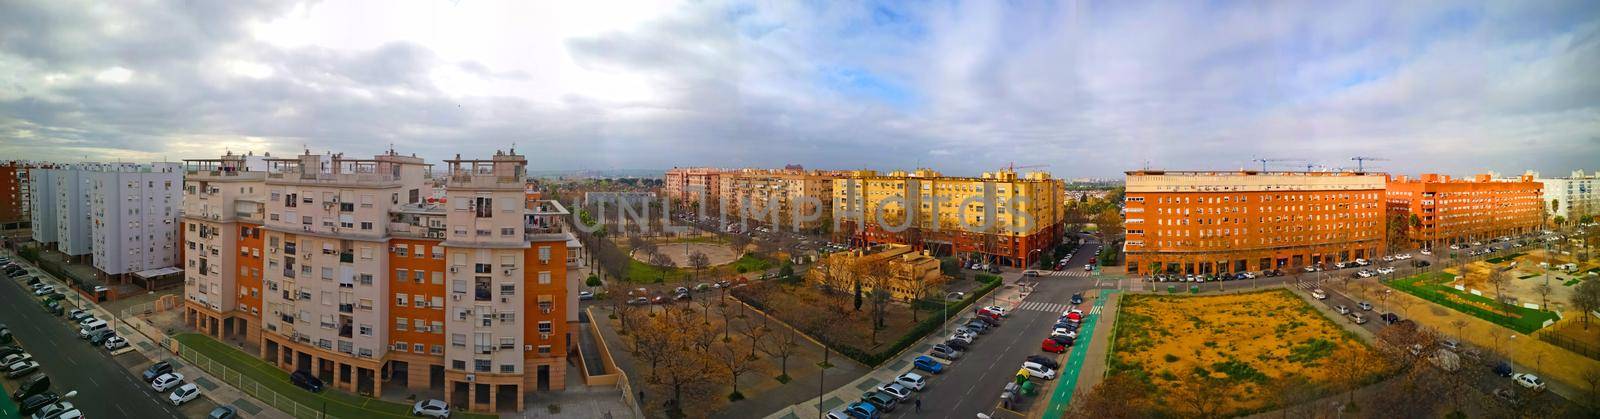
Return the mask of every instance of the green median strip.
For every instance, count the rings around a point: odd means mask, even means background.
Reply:
[[[1045,411],[1045,417],[1065,417],[1078,381],[1098,319],[1104,313],[1094,309],[1103,310],[1105,300],[1116,290],[1100,290],[1092,309],[1087,312],[1079,332],[1079,339],[1072,347],[1067,360],[1064,364],[1058,381]]]
[[[312,393],[291,384],[286,373],[258,358],[204,335],[185,333],[173,337],[188,348],[244,375],[267,389],[311,409],[326,410],[326,414],[332,417],[354,418],[377,417],[410,418],[411,405],[402,404],[349,394],[338,390],[328,389],[320,393]],[[454,417],[475,418],[493,418],[489,415],[458,413]]]

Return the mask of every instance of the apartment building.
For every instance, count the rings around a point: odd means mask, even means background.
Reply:
[[[1385,175],[1347,172],[1169,171],[1143,170],[1126,172],[1125,225],[1126,270],[1130,274],[1209,274],[1292,268],[1381,257],[1385,235]]]
[[[526,159],[513,153],[498,153],[490,160],[451,160],[447,177],[435,180],[426,162],[391,152],[367,160],[308,153],[288,159],[264,159],[264,171],[251,161],[234,156],[189,162],[185,222],[194,251],[186,262],[186,320],[199,329],[218,336],[238,334],[260,342],[260,356],[286,370],[307,370],[322,377],[332,388],[381,396],[385,383],[414,390],[444,390],[450,403],[481,412],[522,407],[527,392],[563,389],[568,348],[577,276],[568,272],[579,245],[564,227],[569,212],[554,201],[540,200],[526,179]]]
[[[1575,170],[1568,177],[1554,178],[1540,178],[1537,172],[1529,172],[1543,187],[1542,202],[1549,211],[1551,217],[1560,216],[1569,222],[1577,222],[1585,216],[1600,215],[1600,170],[1587,175],[1583,170]]]
[[[872,275],[880,275],[886,280],[882,282],[893,300],[909,302],[922,297],[929,292],[936,292],[943,281],[939,260],[928,255],[925,251],[919,252],[906,245],[894,244],[885,244],[871,247],[829,254],[827,263],[807,271],[806,279],[813,284],[824,285],[840,290],[850,290],[853,284],[845,282],[858,277],[847,271],[854,269],[865,269]],[[874,291],[874,281],[868,281],[863,290]],[[877,272],[871,272],[872,268],[882,270]]]
[[[261,242],[266,190],[267,156],[229,154],[217,159],[185,160],[182,215],[185,290],[184,313],[186,321],[202,332],[217,337],[240,336],[259,345],[261,336],[262,289],[264,249]]]
[[[1394,177],[1387,181],[1387,213],[1416,219],[1406,233],[1412,242],[1424,248],[1483,240],[1510,235],[1524,234],[1540,228],[1546,201],[1542,201],[1543,184],[1534,180],[1533,174],[1524,175],[1514,180],[1496,181],[1491,174],[1478,174],[1471,179],[1459,179],[1437,174],[1423,174],[1420,178]]]
[[[719,181],[721,213],[727,214],[729,219],[736,219],[758,225],[767,225],[771,224],[786,231],[798,227],[801,231],[821,232],[832,220],[831,204],[833,195],[833,181],[838,178],[838,174],[821,171],[806,171],[802,169],[741,169],[722,173]]]
[[[65,254],[76,258],[90,255],[92,247],[91,235],[92,217],[89,204],[91,200],[88,172],[94,163],[64,165],[53,169],[34,169],[29,172],[33,182],[31,194],[34,201],[32,211],[36,226],[33,231],[35,241],[43,243],[53,243],[56,249]]]
[[[88,210],[91,215],[90,230],[92,265],[106,275],[125,282],[133,273],[174,267],[178,264],[179,228],[178,218],[182,202],[183,172],[180,163],[152,163],[148,164],[104,164],[92,166],[83,174],[88,188]]]
[[[37,169],[43,169],[51,166],[47,163],[41,163],[21,161],[0,162],[0,230],[12,230],[30,228],[32,221],[31,209],[32,205],[30,181],[32,170]]]
[[[897,171],[886,174],[868,170],[851,172],[833,181],[832,211],[835,215],[835,236],[859,246],[893,243],[910,245],[917,250],[929,250],[931,255],[954,255],[1020,267],[1036,262],[1042,252],[1059,242],[1062,232],[1063,204],[1062,183],[1043,171],[1020,176],[1013,170],[1002,170],[975,177],[946,176],[927,168],[912,172]]]
[[[664,178],[663,195],[675,206],[683,208],[693,207],[704,199],[709,211],[716,208],[721,190],[720,183],[724,169],[705,167],[689,167],[679,168],[675,167],[666,171]]]

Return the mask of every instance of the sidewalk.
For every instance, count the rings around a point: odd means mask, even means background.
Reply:
[[[243,417],[279,419],[291,416],[252,399],[223,381],[181,361],[161,342],[166,340],[165,334],[155,327],[136,317],[122,318],[85,298],[66,298],[62,307],[76,306],[112,323],[118,335],[128,340],[131,348],[153,361],[170,361],[175,370],[202,388],[201,394],[219,405],[231,405],[237,408],[239,414]],[[40,269],[11,252],[5,252],[17,263],[33,268],[39,278],[44,282],[65,290],[70,290],[67,283]],[[147,364],[139,363],[131,373],[137,376]]]
[[[895,359],[886,362],[881,366],[850,382],[837,387],[820,397],[813,397],[800,403],[794,404],[766,416],[769,419],[792,419],[818,417],[825,411],[843,407],[860,398],[863,389],[873,388],[880,384],[893,381],[901,374],[909,370],[914,358],[923,355],[935,344],[942,343],[946,336],[938,333],[931,333],[898,355]],[[1016,286],[1014,281],[990,293],[993,298],[1001,301],[1010,300],[1020,300],[1024,288]],[[950,326],[960,322],[962,317],[954,317],[945,326]],[[940,362],[948,364],[948,362],[934,358]]]

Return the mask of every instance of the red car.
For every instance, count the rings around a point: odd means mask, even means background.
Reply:
[[[1067,347],[1051,339],[1046,338],[1041,344],[1041,350],[1046,352],[1055,353],[1064,353],[1067,351]]]

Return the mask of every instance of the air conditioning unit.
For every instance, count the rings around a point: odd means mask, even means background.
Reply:
[[[556,309],[552,307],[547,307],[539,309],[539,311],[544,313],[545,314],[551,314],[549,313],[556,310]]]
[[[269,251],[270,253],[275,254],[279,251],[278,250],[277,248],[270,248]]]
[[[507,297],[501,297],[500,302],[505,303],[509,303],[509,298]]]
[[[529,344],[524,346],[524,351],[533,351],[533,345]]]
[[[507,268],[509,269],[504,270],[504,275],[509,276],[513,273],[514,269]]]
[[[551,335],[551,333],[540,333],[540,335],[541,339],[545,339],[546,340],[550,339]]]
[[[303,226],[303,230],[307,232],[310,232],[311,230],[310,226]]]
[[[449,269],[449,272],[452,273],[457,273],[459,268],[455,266],[451,266]]]
[[[465,381],[468,382],[474,382],[475,380],[475,374],[466,374],[465,377]]]
[[[457,293],[456,294],[452,294],[452,299],[456,301],[460,301],[461,299],[461,294]]]

